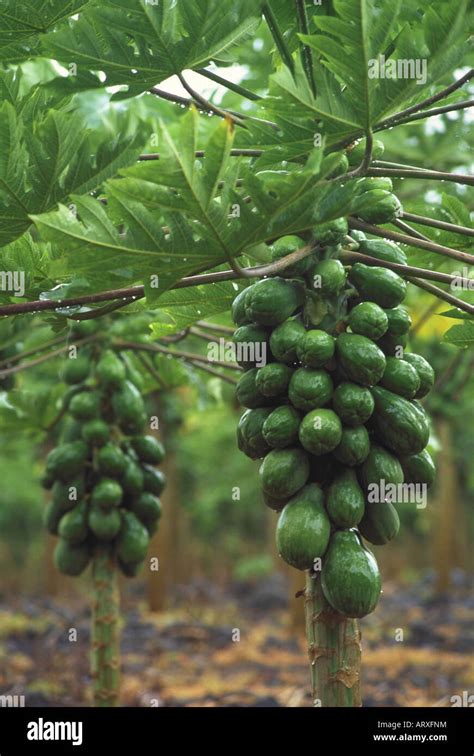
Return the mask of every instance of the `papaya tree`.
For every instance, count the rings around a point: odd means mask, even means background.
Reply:
[[[380,572],[367,544],[386,544],[398,533],[397,496],[417,485],[428,487],[434,481],[434,466],[427,449],[431,423],[422,402],[434,384],[434,372],[424,356],[409,350],[410,312],[404,305],[416,290],[449,305],[448,316],[459,320],[445,337],[465,348],[472,340],[473,303],[469,277],[474,233],[470,215],[474,179],[457,163],[442,171],[425,161],[397,162],[397,142],[416,125],[420,135],[429,119],[465,118],[472,75],[469,33],[473,13],[466,0],[454,4],[435,0],[426,7],[397,0],[332,0],[325,3],[236,0],[79,0],[65,5],[56,0],[37,26],[12,1],[0,13],[5,32],[0,35],[1,130],[6,147],[0,162],[0,236],[4,282],[0,313],[5,318],[45,320],[64,336],[67,320],[100,325],[86,337],[66,375],[73,389],[62,406],[63,420],[72,418],[78,437],[61,443],[47,460],[45,484],[66,486],[80,473],[84,496],[70,512],[49,511],[51,523],[60,533],[57,566],[76,571],[93,555],[97,601],[94,642],[100,670],[99,699],[111,704],[115,699],[117,664],[114,627],[103,619],[116,614],[113,578],[117,565],[132,573],[145,554],[149,514],[153,526],[159,506],[150,487],[124,494],[123,477],[145,478],[143,468],[162,459],[160,447],[146,439],[146,421],[139,383],[128,373],[123,354],[179,360],[236,383],[236,397],[245,410],[238,427],[237,445],[260,464],[264,503],[279,513],[275,534],[282,559],[306,573],[304,600],[314,705],[360,706],[360,618],[374,610],[381,592]],[[35,362],[54,359],[54,343],[39,358],[21,350],[0,374],[3,380]],[[214,349],[204,357],[178,342],[198,330]],[[236,329],[229,349],[229,327],[208,320],[231,310]],[[141,333],[130,338],[126,323],[143,315]]]

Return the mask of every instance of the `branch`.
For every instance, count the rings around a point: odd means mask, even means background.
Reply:
[[[37,366],[49,360],[50,359],[60,355],[69,350],[70,346],[71,345],[67,344],[60,348],[47,353],[47,354],[30,361],[11,368],[0,370],[0,378],[2,378]],[[95,334],[73,343],[77,346],[90,342],[98,340],[101,337],[97,334]],[[20,354],[19,359],[23,359],[24,355]]]
[[[194,361],[193,360],[188,361],[195,367],[213,375],[218,377],[222,380],[227,382],[235,386],[238,382],[238,380],[224,374],[208,365]]]
[[[0,316],[9,316],[33,312],[39,312],[60,309],[71,306],[86,305],[98,302],[110,301],[116,299],[130,299],[137,300],[145,297],[145,290],[143,284],[132,287],[105,291],[57,301],[53,300],[38,300],[11,304],[0,306]],[[276,274],[283,270],[290,265],[313,253],[316,247],[306,246],[270,264],[246,269],[244,276],[232,271],[221,271],[185,277],[172,286],[171,289],[176,289],[244,278],[254,278]]]
[[[0,368],[4,366],[8,366],[12,363],[20,361],[25,358],[44,351],[57,344],[64,342],[65,336],[63,335],[49,341],[37,347],[12,356],[4,359],[0,360]]]
[[[420,112],[400,119],[390,124],[390,128],[400,125],[413,122],[415,121],[449,112],[466,109],[472,107],[474,104],[474,100],[467,100],[462,101]],[[379,127],[374,128],[375,131],[385,130],[387,126]]]
[[[403,110],[389,117],[383,121],[377,124],[377,128],[386,128],[398,121],[413,113],[416,113],[445,98],[450,94],[461,87],[474,76],[474,69],[470,69],[466,74],[456,81],[436,94],[424,100],[417,104]]]
[[[207,321],[201,320],[202,321],[197,321],[196,325],[202,328],[207,328],[207,329],[228,334],[233,335],[235,329],[231,327],[225,326],[219,324],[215,324]]]
[[[230,154],[231,157],[259,157],[263,154],[263,150],[253,149],[239,149],[231,149]],[[138,160],[143,161],[160,160],[160,153],[146,153],[139,156]],[[204,150],[199,150],[195,152],[195,158],[203,158],[206,156]]]
[[[196,72],[220,85],[225,87],[250,100],[255,101],[262,100],[261,96],[247,89],[241,85],[227,80],[210,70],[203,68],[196,69]]]
[[[431,180],[447,181],[465,185],[474,186],[474,176],[470,176],[462,174],[443,172],[432,170],[410,169],[375,168],[371,167],[367,172],[367,176],[390,176],[404,178],[411,178]]]
[[[189,334],[193,335],[196,337],[206,341],[206,342],[210,342],[215,343],[217,336],[214,334],[211,335],[206,333],[198,328],[194,327],[190,327]],[[227,340],[223,339],[226,344],[232,343]]]
[[[409,278],[408,280],[419,288],[424,290],[442,300],[469,314],[474,315],[474,306],[458,298],[435,285],[421,280],[417,278]]]
[[[182,73],[177,74],[177,75],[180,82],[196,103],[207,110],[223,118],[228,118],[235,124],[246,128],[241,118],[232,114],[228,111],[222,109],[212,103],[201,95],[187,83]]]
[[[305,44],[302,45],[301,57],[302,63],[313,97],[316,97],[316,86],[314,78],[313,61],[311,48]],[[300,32],[306,35],[309,34],[309,23],[305,5],[305,0],[295,0],[296,8],[296,12],[298,20],[298,24]]]
[[[443,221],[411,213],[408,213],[404,211],[402,217],[412,222],[436,228],[443,230],[468,236],[474,237],[474,229]]]
[[[195,361],[201,363],[209,363],[208,357],[179,350],[173,350],[163,347],[158,344],[152,344],[136,342],[132,342],[119,340],[114,343],[119,349],[138,351],[157,352],[191,361]],[[241,372],[242,368],[237,364],[225,361],[213,360],[212,363],[221,367]]]
[[[362,253],[351,251],[344,251],[342,255],[342,259],[348,262],[361,262],[369,265],[387,268],[410,280],[412,276],[417,276],[418,278],[436,281],[450,285],[456,282],[461,285],[465,284],[466,288],[471,284],[471,280],[461,277],[417,267],[391,262],[370,256]]]
[[[451,258],[458,260],[470,265],[474,264],[474,255],[464,252],[455,250],[436,243],[413,238],[407,235],[398,233],[387,229],[382,229],[375,225],[369,224],[352,217],[349,218],[349,224],[351,228],[357,229],[383,238],[387,238],[399,243],[405,244],[444,255]]]
[[[392,225],[397,226],[400,230],[405,231],[409,235],[415,238],[430,242],[432,240],[430,238],[414,229],[408,224],[398,218],[392,221]]]

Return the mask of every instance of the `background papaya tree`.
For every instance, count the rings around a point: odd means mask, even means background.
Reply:
[[[468,42],[473,13],[466,2],[400,3],[383,0],[333,1],[317,7],[312,2],[182,0],[151,4],[141,0],[115,0],[50,3],[46,15],[42,3],[31,1],[27,11],[38,15],[34,24],[12,0],[0,10],[1,107],[0,208],[1,265],[7,283],[0,295],[0,314],[9,320],[44,325],[63,335],[66,319],[146,316],[140,337],[118,339],[117,348],[146,357],[157,352],[232,377],[232,367],[212,365],[173,340],[228,309],[236,295],[247,281],[276,273],[298,258],[272,263],[268,243],[287,234],[308,235],[321,224],[343,217],[352,229],[402,244],[410,264],[393,268],[422,293],[433,316],[441,302],[455,322],[444,338],[464,349],[472,342],[474,303],[468,285],[473,246],[471,166],[458,162],[453,144],[471,106],[472,52]],[[308,575],[307,597],[310,654],[319,643],[317,633],[328,634],[331,653],[351,669],[344,704],[358,703],[359,658],[344,659],[344,647],[359,632],[354,621],[337,618],[335,627],[311,620],[317,613],[314,578]],[[403,207],[388,223],[363,221],[364,178],[391,178]],[[381,60],[425,61],[425,77],[370,78],[369,67]],[[18,368],[48,364],[61,341],[45,350],[40,343],[14,356]],[[26,411],[16,411],[28,394],[9,389],[3,413],[17,424],[35,425]],[[339,701],[329,674],[312,675],[314,700]],[[376,264],[351,246],[342,247],[343,262]],[[347,155],[361,137],[355,164],[344,167]],[[377,137],[387,142],[385,155],[377,155]],[[442,131],[431,133],[423,124],[437,124]],[[0,375],[6,379],[18,370],[7,367]]]

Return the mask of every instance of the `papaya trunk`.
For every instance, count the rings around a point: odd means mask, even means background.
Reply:
[[[313,705],[324,707],[361,707],[361,686],[360,682],[361,652],[360,632],[357,620],[345,618],[330,607],[323,594],[319,575],[313,576],[312,571],[307,571],[305,595],[305,609],[307,641],[310,666]]]
[[[109,707],[118,705],[120,674],[119,621],[119,594],[116,568],[110,553],[104,549],[96,554],[93,564],[94,599],[92,622],[92,673],[94,696],[94,705],[100,707]]]

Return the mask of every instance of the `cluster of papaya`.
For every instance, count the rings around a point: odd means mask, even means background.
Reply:
[[[233,318],[237,328],[233,337],[237,361],[244,370],[236,388],[237,398],[246,409],[238,424],[238,447],[252,459],[263,459],[260,472],[264,502],[279,514],[276,540],[280,555],[289,564],[301,570],[321,568],[321,582],[325,598],[334,609],[348,617],[362,617],[375,609],[382,587],[376,560],[364,543],[385,544],[397,534],[400,525],[396,509],[383,493],[384,484],[433,483],[435,467],[426,447],[430,435],[428,418],[419,400],[427,394],[434,382],[433,369],[421,355],[405,352],[412,319],[401,305],[408,287],[403,278],[383,266],[343,265],[339,258],[343,243],[348,243],[370,256],[403,264],[407,262],[403,251],[391,242],[367,238],[356,231],[350,241],[345,218],[317,227],[311,240],[288,236],[275,241],[270,250],[275,261],[311,243],[316,252],[286,267],[280,275],[259,280],[239,293],[233,304]],[[374,484],[381,492],[381,501],[368,495]]]
[[[54,553],[55,566],[66,575],[76,576],[83,572],[98,549],[106,547],[112,551],[123,574],[129,577],[135,576],[143,564],[151,536],[156,530],[161,514],[160,496],[165,486],[165,475],[156,467],[164,460],[164,447],[155,437],[145,434],[147,417],[142,397],[119,354],[98,344],[78,346],[76,356],[67,358],[62,377],[70,387],[63,398],[65,417],[61,441],[48,455],[43,481],[43,486],[53,492],[45,512],[45,523],[49,532],[60,537]],[[72,326],[71,340],[88,335],[97,327],[95,321],[85,321]]]

